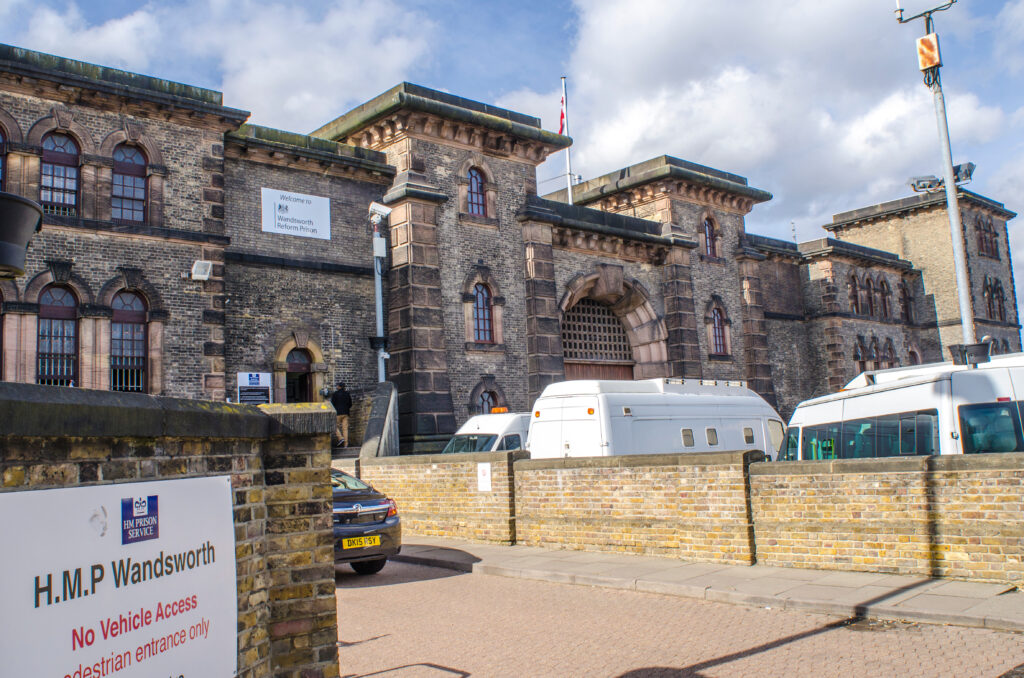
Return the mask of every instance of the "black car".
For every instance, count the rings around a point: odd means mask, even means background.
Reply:
[[[333,520],[335,564],[349,563],[357,574],[366,575],[377,573],[383,568],[388,557],[398,554],[401,548],[401,526],[396,503],[352,475],[332,468],[333,504]]]

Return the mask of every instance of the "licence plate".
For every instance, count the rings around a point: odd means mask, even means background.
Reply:
[[[368,536],[342,539],[342,549],[360,548],[380,545],[380,536],[376,535]]]

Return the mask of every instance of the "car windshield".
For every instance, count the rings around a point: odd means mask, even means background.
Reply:
[[[358,479],[346,473],[336,470],[332,470],[331,479],[333,489],[334,488],[345,490],[368,490],[370,487]]]
[[[490,451],[493,446],[497,436],[496,434],[461,434],[453,437],[441,452],[444,453],[458,453]]]

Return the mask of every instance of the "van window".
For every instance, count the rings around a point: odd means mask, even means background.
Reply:
[[[793,461],[798,460],[798,453],[800,430],[798,427],[791,427],[786,430],[785,447],[781,452],[779,458],[780,461]],[[772,420],[768,424],[779,424]]]
[[[754,444],[754,436],[753,429],[749,427],[743,427],[744,442],[747,444]]]
[[[522,449],[520,435],[516,434],[511,434],[504,437],[499,450],[509,451]]]
[[[812,427],[805,427],[805,459],[866,458],[936,453],[938,445],[937,409],[849,420],[842,423],[841,434],[830,443],[827,437],[840,428],[840,424],[824,424]],[[820,440],[817,449],[809,445],[807,431],[812,431],[815,436],[825,435],[826,439]],[[826,456],[830,444],[835,451],[834,456]],[[815,451],[824,456],[811,456]],[[812,437],[810,445],[815,443]]]
[[[776,456],[780,452],[785,441],[783,425],[781,421],[769,419],[767,423],[771,446],[770,452],[776,453]]]
[[[695,444],[692,429],[686,428],[681,429],[682,444],[683,443],[684,447],[694,447]]]
[[[813,426],[805,426],[802,431],[803,437],[803,459],[812,460],[835,459],[837,455],[837,444],[840,438],[840,423],[830,423]]]
[[[706,436],[708,445],[713,446],[718,445],[718,439],[717,432],[715,428],[706,428]]]
[[[461,434],[453,437],[441,452],[444,453],[461,453],[490,451],[497,439],[497,435],[491,434]]]
[[[1019,403],[998,402],[981,404],[965,405],[958,408],[964,453],[979,453],[1024,451],[1024,442],[1022,438]]]

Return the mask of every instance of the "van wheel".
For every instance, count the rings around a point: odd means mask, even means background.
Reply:
[[[350,564],[354,571],[360,575],[369,575],[378,573],[386,564],[386,558],[372,560],[352,562]]]

